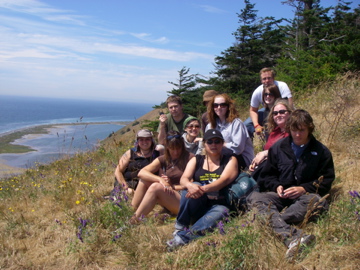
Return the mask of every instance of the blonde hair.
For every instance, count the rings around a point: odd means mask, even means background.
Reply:
[[[290,107],[287,99],[284,99],[280,98],[276,100],[272,108],[271,108],[269,113],[268,118],[266,125],[267,130],[270,134],[277,126],[277,125],[274,120],[273,115],[274,110],[275,106],[279,105],[283,105],[289,113],[290,115],[292,112],[292,111]]]

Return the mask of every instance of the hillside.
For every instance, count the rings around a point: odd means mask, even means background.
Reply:
[[[360,261],[359,251],[360,247],[360,183],[359,179],[360,143],[360,77],[358,73],[345,75],[332,82],[327,82],[301,96],[295,96],[296,107],[308,110],[313,117],[316,125],[315,136],[332,150],[336,171],[336,178],[330,195],[331,207],[328,213],[321,217],[318,221],[301,224],[307,233],[311,233],[317,236],[316,244],[291,263],[284,261],[286,247],[250,212],[232,219],[222,227],[194,242],[173,252],[166,252],[165,241],[171,238],[175,219],[163,213],[156,212],[150,215],[139,226],[130,226],[128,220],[133,211],[129,205],[129,199],[123,192],[112,202],[103,198],[112,190],[114,170],[120,156],[132,145],[136,132],[146,120],[156,120],[159,110],[154,110],[133,122],[106,139],[98,150],[57,161],[47,166],[39,166],[20,175],[2,180],[0,188],[0,269],[297,269],[359,269]],[[241,112],[245,114],[246,108]]]

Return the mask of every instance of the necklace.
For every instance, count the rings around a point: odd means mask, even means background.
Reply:
[[[144,154],[142,150],[140,148],[140,152],[141,156],[145,158],[147,154],[148,156],[149,154],[150,153],[153,151],[148,151],[148,152]]]
[[[179,159],[175,160],[175,163],[172,159],[171,162],[171,168],[175,168],[174,167],[178,161],[178,160]]]

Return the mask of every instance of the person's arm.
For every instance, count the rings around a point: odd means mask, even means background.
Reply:
[[[293,97],[289,97],[288,99],[289,107],[293,110],[294,110]]]
[[[161,163],[158,157],[156,159],[139,171],[138,176],[141,180],[149,182],[157,182],[162,183],[165,187],[165,185],[169,185],[164,178],[160,176],[155,174],[157,172],[161,169]]]
[[[237,155],[241,154],[244,150],[246,146],[246,141],[248,134],[245,126],[241,121],[239,118],[235,118],[231,124],[227,128],[225,132],[226,132],[230,135],[230,139],[229,137],[225,138],[225,142],[224,146],[229,149],[232,150],[233,153]]]
[[[204,191],[206,193],[217,191],[221,190],[223,188],[231,183],[238,175],[238,166],[237,161],[235,157],[231,157],[231,158],[225,167],[223,172],[221,174],[220,178],[219,178],[215,181],[211,183],[201,187]]]
[[[125,179],[123,175],[126,169],[129,164],[131,154],[131,150],[129,149],[130,150],[126,151],[120,159],[118,164],[115,170],[115,177],[119,184],[124,186],[124,189],[127,189],[128,187]]]
[[[260,134],[263,130],[263,127],[259,124],[258,117],[258,108],[250,106],[250,110],[249,111],[250,117],[254,126],[256,134]]]
[[[193,176],[195,172],[196,168],[196,157],[193,157],[188,163],[182,176],[180,180],[180,185],[186,188],[188,191],[187,197],[198,198],[204,194],[204,192],[199,185],[192,182]]]
[[[250,166],[249,165],[249,170],[252,171],[254,171],[256,167],[257,166],[265,160],[266,160],[266,159],[268,155],[268,150],[264,150],[264,151],[259,152],[255,157],[252,162]]]
[[[165,143],[167,131],[167,121],[168,119],[166,114],[161,114],[159,118],[160,121],[158,129],[158,140],[159,144],[160,144],[164,145]]]

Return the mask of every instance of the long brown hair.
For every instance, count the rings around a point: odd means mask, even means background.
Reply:
[[[287,99],[284,99],[280,98],[276,100],[268,115],[268,119],[266,125],[266,127],[269,133],[271,133],[277,126],[277,125],[274,120],[273,115],[274,109],[277,105],[281,105],[285,106],[286,110],[288,110],[289,114],[293,113],[290,107]]]
[[[222,93],[217,95],[212,98],[208,104],[207,108],[209,123],[211,124],[211,128],[216,128],[216,120],[218,117],[215,112],[213,107],[214,101],[217,97],[222,97],[225,99],[225,103],[228,105],[228,109],[226,113],[226,122],[227,122],[231,123],[234,119],[239,117],[238,113],[235,107],[235,103],[226,93]]]
[[[267,90],[272,94],[273,94],[275,102],[278,98],[281,98],[281,95],[278,86],[274,84],[271,84],[271,85],[263,87],[262,98],[263,103],[266,109],[268,106],[265,101],[265,91]]]
[[[178,168],[182,171],[184,171],[189,159],[189,153],[190,152],[186,151],[184,140],[180,133],[172,130],[167,133],[167,136],[165,142],[165,151],[164,155],[165,157],[165,161],[167,166],[172,163],[171,155],[170,154],[169,149],[178,148],[182,149],[181,150],[181,154],[177,162]]]

